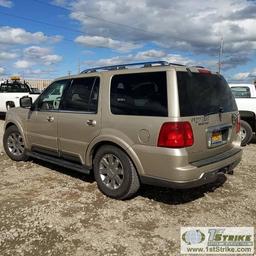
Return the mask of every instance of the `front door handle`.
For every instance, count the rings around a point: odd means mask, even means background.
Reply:
[[[96,120],[87,120],[86,123],[88,126],[95,126],[97,124]]]
[[[53,122],[54,121],[54,117],[53,116],[49,116],[48,118],[47,116],[47,121],[49,122]]]

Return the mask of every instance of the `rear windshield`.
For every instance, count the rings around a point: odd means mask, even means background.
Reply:
[[[236,111],[237,108],[234,97],[227,83],[223,77],[218,75],[206,73],[177,72],[177,77],[179,94],[180,110],[180,116],[188,116],[205,115],[217,113],[222,112],[229,112]]]
[[[242,87],[231,87],[232,92],[235,98],[249,98],[251,97],[250,88],[245,86],[244,87],[240,86]]]
[[[16,93],[28,92],[30,91],[28,85],[16,82],[12,82],[14,83],[5,83],[0,86],[0,90],[1,92]]]

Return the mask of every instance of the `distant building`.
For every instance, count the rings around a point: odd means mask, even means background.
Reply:
[[[26,82],[32,87],[37,88],[41,90],[46,88],[52,81],[53,80],[45,79],[25,79]]]

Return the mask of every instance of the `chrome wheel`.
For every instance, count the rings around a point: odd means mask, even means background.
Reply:
[[[116,156],[112,154],[105,154],[101,159],[99,165],[99,171],[100,177],[102,181],[105,185],[106,186],[111,189],[114,190],[118,189],[122,184],[124,179],[124,171],[123,166],[119,158]]]
[[[9,152],[15,156],[19,156],[23,155],[23,154],[25,150],[25,145],[22,136],[17,132],[12,132],[7,139],[7,145]]]

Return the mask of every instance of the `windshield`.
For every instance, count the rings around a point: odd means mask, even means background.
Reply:
[[[237,108],[234,97],[227,83],[223,77],[219,75],[208,73],[177,72],[177,77],[179,94],[180,110],[180,116],[189,116],[204,115],[222,112],[229,112],[236,111]]]

